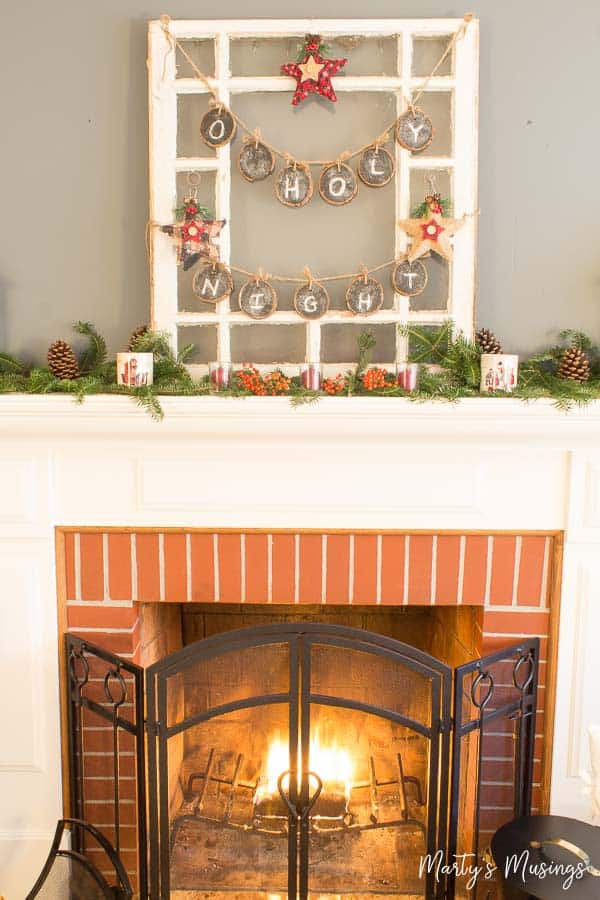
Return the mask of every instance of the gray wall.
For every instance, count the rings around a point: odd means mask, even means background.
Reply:
[[[70,323],[79,318],[93,320],[115,350],[123,345],[132,326],[147,320],[149,299],[144,232],[147,214],[146,20],[167,11],[174,18],[322,16],[333,17],[461,16],[465,7],[441,0],[386,0],[285,3],[272,0],[223,0],[216,6],[183,0],[157,3],[142,0],[56,0],[52,3],[23,1],[4,5],[0,35],[0,84],[3,124],[0,142],[0,348],[40,360],[52,339],[70,336]],[[581,327],[600,340],[600,244],[598,226],[597,152],[600,142],[597,91],[600,38],[600,3],[596,0],[481,0],[472,10],[481,18],[481,115],[478,322],[496,330],[508,349],[524,353],[547,343],[561,327]]]

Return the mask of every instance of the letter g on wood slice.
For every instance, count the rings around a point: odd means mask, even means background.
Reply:
[[[203,141],[209,146],[214,148],[222,146],[232,140],[235,134],[236,128],[236,123],[229,110],[222,106],[215,106],[207,111],[202,118],[200,125],[200,134]]]
[[[192,281],[192,292],[202,301],[216,304],[232,294],[233,290],[233,281],[230,270],[223,264],[215,261],[206,263],[197,270]]]
[[[333,205],[344,205],[350,202],[356,195],[358,188],[358,183],[354,172],[347,164],[334,162],[323,168],[319,180],[319,191],[322,198],[327,202]]]
[[[327,291],[323,285],[316,281],[299,286],[294,295],[294,307],[297,313],[302,317],[309,320],[317,319],[323,316],[327,311],[329,307],[329,296]]]
[[[259,320],[269,317],[277,308],[277,295],[274,288],[269,282],[262,278],[257,277],[245,282],[242,286],[239,292],[238,298],[240,309],[251,318]]]

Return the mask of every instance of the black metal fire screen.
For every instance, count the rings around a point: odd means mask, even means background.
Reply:
[[[507,791],[510,815],[529,811],[532,775],[538,653],[535,639],[454,670],[418,649],[379,635],[350,628],[301,623],[248,628],[194,643],[145,670],[148,809],[144,799],[144,764],[137,758],[137,824],[148,822],[149,846],[145,854],[145,825],[140,832],[140,897],[155,900],[215,895],[300,900],[333,894],[353,900],[359,896],[440,898],[470,895],[460,882],[427,862],[463,852],[478,853],[485,828],[486,792],[497,788],[487,766],[498,740],[512,740]],[[69,637],[71,690],[72,772],[83,801],[90,784],[81,769],[88,759],[80,712],[90,706],[81,685],[82,659],[100,660],[118,673],[113,657]],[[140,671],[129,671],[131,694],[122,700],[134,704],[130,725],[140,720]],[[117,711],[112,720],[114,733],[125,724]]]

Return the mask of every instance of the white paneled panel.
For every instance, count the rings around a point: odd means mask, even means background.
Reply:
[[[58,451],[56,459],[56,521],[62,525],[125,524],[134,511],[135,483],[135,458],[142,448],[133,449],[123,445],[116,447],[112,441],[95,441],[93,449],[84,444],[78,450]],[[103,443],[102,450],[97,449]]]
[[[571,500],[569,510],[568,532],[570,541],[595,541],[600,543],[600,453],[581,451],[572,453],[571,460],[570,485]]]
[[[12,841],[19,835],[23,852],[32,848],[40,834],[50,832],[61,812],[61,763],[59,736],[56,597],[52,541],[28,540],[3,541],[0,547],[0,582],[2,589],[0,600],[0,721],[7,724],[0,736],[0,860],[5,858]],[[5,887],[5,879],[16,878],[16,857],[10,856],[13,875],[0,863],[0,891],[10,900],[22,897],[31,886],[31,871],[27,872],[28,883],[22,883],[22,894],[12,893]]]
[[[9,537],[42,534],[48,517],[49,493],[49,473],[48,456],[33,456],[28,448],[9,444],[3,446],[0,461],[0,535]]]
[[[9,741],[0,741],[0,773],[8,771],[40,771],[42,766],[40,724],[40,702],[41,674],[36,632],[40,618],[38,574],[27,559],[2,555],[0,559],[0,581],[3,595],[0,605],[0,683],[2,687],[0,697],[0,721],[19,723],[19,728],[12,730]]]
[[[591,724],[600,724],[600,695],[597,690],[600,679],[600,657],[597,646],[600,635],[600,564],[596,545],[566,545],[563,576],[554,752],[552,783],[552,812],[587,820],[591,817],[590,799],[586,786],[586,773],[590,769],[588,729]]]
[[[137,469],[137,510],[139,519],[175,525],[189,520],[198,525],[308,527],[317,524],[322,527],[509,528],[562,528],[564,521],[566,454],[547,454],[542,468],[537,453],[479,451],[471,448],[461,451],[445,448],[442,455],[429,446],[418,448],[397,442],[370,444],[362,440],[333,442],[329,439],[318,444],[243,442],[243,446],[206,441],[196,448],[187,444],[185,454],[141,457]]]

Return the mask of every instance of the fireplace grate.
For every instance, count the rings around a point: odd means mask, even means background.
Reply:
[[[268,798],[261,798],[261,778],[249,783],[240,778],[245,756],[238,753],[230,778],[214,774],[220,768],[216,748],[210,748],[205,771],[194,772],[188,777],[183,794],[184,799],[174,819],[171,834],[171,849],[175,846],[180,830],[185,823],[196,820],[227,828],[284,838],[289,835],[290,805],[289,793],[283,785],[291,773],[283,772],[278,783],[278,795]],[[412,815],[416,810],[425,806],[422,783],[418,777],[405,774],[402,754],[398,752],[395,756],[397,773],[395,778],[378,778],[376,758],[371,755],[368,761],[369,779],[350,784],[347,797],[343,793],[325,800],[322,796],[322,781],[316,773],[308,773],[315,787],[310,804],[309,833],[329,835],[338,832],[359,832],[381,828],[395,828],[420,831],[425,838],[426,830],[424,823]],[[218,812],[209,812],[211,793],[213,810],[218,806]],[[235,816],[235,810],[242,810],[242,816]],[[297,810],[292,808],[291,813],[297,816]]]

